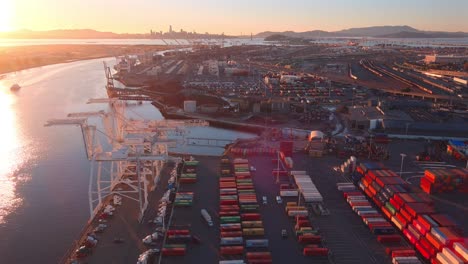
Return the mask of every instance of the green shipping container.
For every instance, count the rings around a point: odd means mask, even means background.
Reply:
[[[395,206],[391,205],[388,201],[385,205],[385,207],[393,214],[391,215],[395,215],[395,214],[397,210],[393,207]]]
[[[240,223],[240,216],[232,216],[228,217],[222,217],[221,216],[220,221],[222,224],[227,223]]]

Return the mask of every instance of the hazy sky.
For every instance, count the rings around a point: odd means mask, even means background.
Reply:
[[[270,30],[275,31],[291,30],[302,31],[321,29],[330,31],[356,27],[379,25],[409,25],[422,30],[468,31],[468,0],[291,0],[285,1],[271,0],[144,0],[0,0],[0,31],[23,28],[35,30],[86,28],[117,32],[147,32],[151,29],[167,31],[170,24],[176,30],[182,29],[189,31],[235,34],[247,34]]]

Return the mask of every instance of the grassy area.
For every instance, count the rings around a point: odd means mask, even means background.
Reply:
[[[5,73],[17,71],[30,68],[53,64],[81,60],[116,56],[128,54],[135,54],[153,51],[157,51],[169,49],[167,46],[139,45],[38,45],[36,46],[0,47],[0,73]]]

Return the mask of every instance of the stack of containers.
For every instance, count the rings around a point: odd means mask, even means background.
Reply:
[[[239,256],[243,255],[244,251],[242,232],[240,221],[240,211],[237,188],[235,178],[231,175],[232,165],[228,158],[224,157],[221,161],[221,171],[219,180],[220,188],[220,214],[219,212],[220,220],[220,255],[226,257]],[[235,263],[245,263],[241,258],[237,260],[229,260]],[[220,263],[226,263],[226,261],[220,261]]]
[[[191,241],[192,240],[192,236],[190,235],[190,231],[185,229],[181,230],[169,229],[166,234],[167,243],[163,245],[161,252],[162,256],[182,256],[186,254],[187,243]]]
[[[297,187],[292,184],[281,184],[280,187],[280,196],[283,197],[296,197],[298,196],[298,192]]]
[[[240,215],[242,231],[242,235],[244,239],[246,250],[255,250],[255,252],[247,252],[246,255],[248,264],[259,263],[272,263],[271,253],[267,251],[261,251],[263,250],[267,250],[270,242],[264,237],[265,233],[261,216],[258,212],[259,205],[251,176],[249,170],[250,167],[247,159],[235,159],[234,164],[235,178],[239,204],[241,213]]]
[[[457,191],[462,192],[468,192],[468,169],[432,169],[430,170],[426,170],[423,178],[421,178],[420,185],[421,189],[425,192],[429,194],[436,193]]]
[[[351,207],[353,211],[361,217],[362,221],[366,224],[373,234],[378,235],[377,239],[383,242],[392,240],[392,242],[399,242],[399,236],[397,237],[392,236],[387,238],[387,235],[391,235],[395,233],[395,229],[393,227],[383,216],[367,199],[361,192],[356,189],[352,183],[339,183],[337,185],[338,189],[342,191],[343,195],[347,202]]]
[[[296,215],[295,218],[295,229],[297,238],[299,243],[304,246],[303,251],[303,256],[328,256],[328,249],[320,246],[321,241],[321,236],[317,234],[317,233],[313,228],[308,217],[303,215]]]
[[[453,250],[453,244],[457,242],[463,242],[464,240],[456,224],[449,220],[448,216],[438,214],[433,206],[433,202],[427,194],[418,192],[393,172],[377,172],[369,169],[358,185],[370,199],[380,208],[382,212],[404,235],[407,239],[425,259],[430,260],[434,263],[458,263],[456,262],[446,262],[445,258],[456,259],[450,254],[453,253],[461,260],[461,255]],[[465,248],[464,244],[460,245]]]
[[[179,207],[188,206],[192,206],[193,202],[193,198],[194,194],[193,192],[178,192],[175,197],[174,206]]]
[[[198,163],[198,161],[194,160],[187,160],[189,161],[184,161],[183,166],[182,172],[180,175],[179,179],[179,183],[195,183],[197,180],[197,175],[196,171]]]
[[[292,174],[293,177],[295,182],[298,187],[299,191],[302,195],[306,203],[318,203],[323,202],[323,198],[322,196],[312,181],[309,175],[301,174]]]
[[[396,244],[400,244],[401,240],[402,240],[400,235],[394,234],[396,229],[385,219],[383,215],[376,210],[362,193],[355,188],[354,184],[350,183],[338,183],[337,186],[338,190],[342,191],[344,197],[355,212],[360,215],[363,221],[369,228],[373,234],[377,235],[377,240],[381,243],[387,245],[393,245],[393,247],[386,247],[386,251],[392,258],[392,263],[422,263],[416,256],[416,252],[411,248],[400,246],[394,247]]]

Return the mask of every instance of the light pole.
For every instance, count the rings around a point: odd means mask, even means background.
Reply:
[[[277,165],[276,178],[276,182],[278,185],[279,181],[279,176],[280,160],[280,155],[279,153],[281,152],[277,151]]]
[[[352,94],[352,106],[354,109],[354,96],[356,88],[354,86],[352,89],[353,93]]]
[[[404,159],[407,155],[403,153],[400,153],[401,159],[402,157],[401,161],[400,174],[400,178],[402,175],[403,169],[403,165]]]

